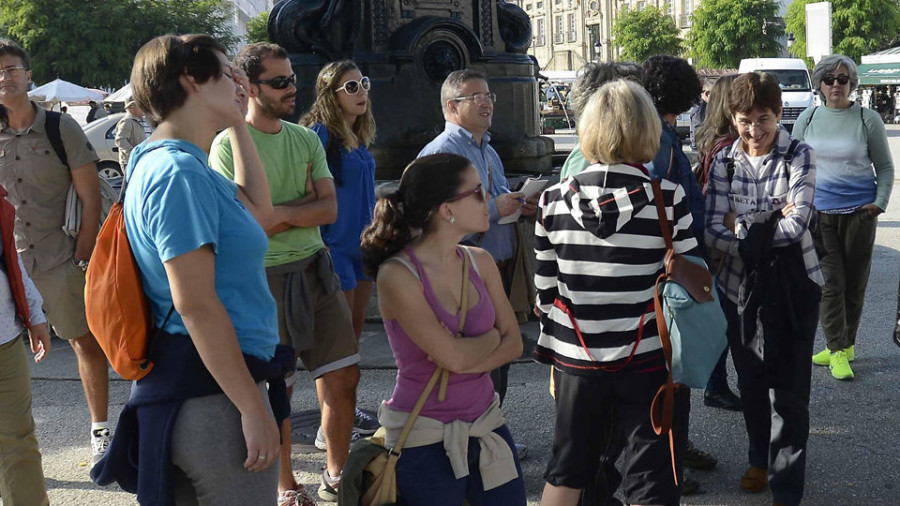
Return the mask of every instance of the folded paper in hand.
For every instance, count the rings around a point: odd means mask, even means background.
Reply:
[[[519,191],[519,192],[523,193],[526,199],[534,197],[540,194],[548,185],[549,181],[545,179],[533,178],[528,178]],[[511,215],[501,218],[498,222],[498,224],[506,224],[516,222],[521,215],[521,208]]]

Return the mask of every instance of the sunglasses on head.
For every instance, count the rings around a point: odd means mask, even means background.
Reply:
[[[359,81],[351,80],[347,81],[339,88],[335,90],[336,93],[342,90],[349,95],[354,95],[358,93],[362,89],[366,91],[370,90],[371,86],[369,77],[363,76]]]
[[[296,74],[292,74],[289,76],[278,76],[274,78],[263,80],[258,79],[251,82],[255,84],[265,84],[277,90],[282,90],[296,83]]]
[[[850,80],[850,76],[843,74],[836,76],[828,75],[823,78],[824,83],[829,86],[833,86],[836,80],[840,85],[846,85]]]
[[[486,193],[484,189],[482,184],[480,184],[472,189],[458,194],[446,200],[445,202],[452,202],[464,199],[474,194],[480,202],[484,202],[486,198]]]

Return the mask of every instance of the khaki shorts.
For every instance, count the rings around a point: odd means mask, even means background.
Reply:
[[[352,325],[352,316],[345,297],[339,289],[330,294],[326,294],[322,283],[318,278],[314,269],[305,273],[309,296],[314,311],[313,342],[312,348],[299,352],[298,355],[305,368],[316,378],[333,371],[360,363],[359,348]],[[284,307],[284,296],[286,275],[267,275],[268,284],[277,305],[279,334],[281,344],[292,345],[291,339],[287,332]]]
[[[30,276],[43,298],[43,307],[49,321],[58,336],[63,339],[70,340],[86,335],[90,332],[86,319],[84,299],[85,285],[85,273],[73,264],[70,259],[49,270],[35,273]]]

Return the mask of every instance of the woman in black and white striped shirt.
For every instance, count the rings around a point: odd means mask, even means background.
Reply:
[[[641,165],[650,161],[659,149],[660,122],[648,93],[635,83],[616,81],[604,85],[590,100],[579,122],[580,144],[585,157],[595,162],[585,171],[548,189],[542,196],[536,222],[536,276],[541,333],[535,353],[537,361],[555,366],[556,394],[556,426],[553,455],[546,471],[543,504],[576,504],[580,490],[591,483],[614,427],[618,424],[627,438],[622,486],[627,504],[679,504],[680,488],[673,482],[669,441],[654,434],[649,416],[651,401],[667,375],[654,315],[653,296],[656,278],[662,272],[665,250],[648,171]],[[697,243],[691,231],[691,213],[682,188],[664,179],[661,184],[676,254],[698,253]],[[686,420],[682,417],[673,426],[679,482],[681,473],[681,456],[677,454],[686,445]],[[686,409],[687,392],[676,394],[676,404]]]

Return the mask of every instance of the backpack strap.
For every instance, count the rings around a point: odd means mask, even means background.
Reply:
[[[809,126],[818,108],[818,106],[815,106],[813,109],[812,113],[810,115],[807,119],[806,125]]]
[[[726,164],[726,169],[727,179],[730,187],[734,177],[735,169],[734,147],[732,146],[729,150],[725,160]]]
[[[53,111],[46,112],[45,129],[48,140],[60,161],[68,167],[69,166],[66,151],[61,136],[60,125],[61,117],[61,113]]]
[[[796,149],[800,142],[800,139],[793,139],[787,151],[783,157],[783,161],[785,170],[788,171],[790,170],[790,166],[793,160]]]

